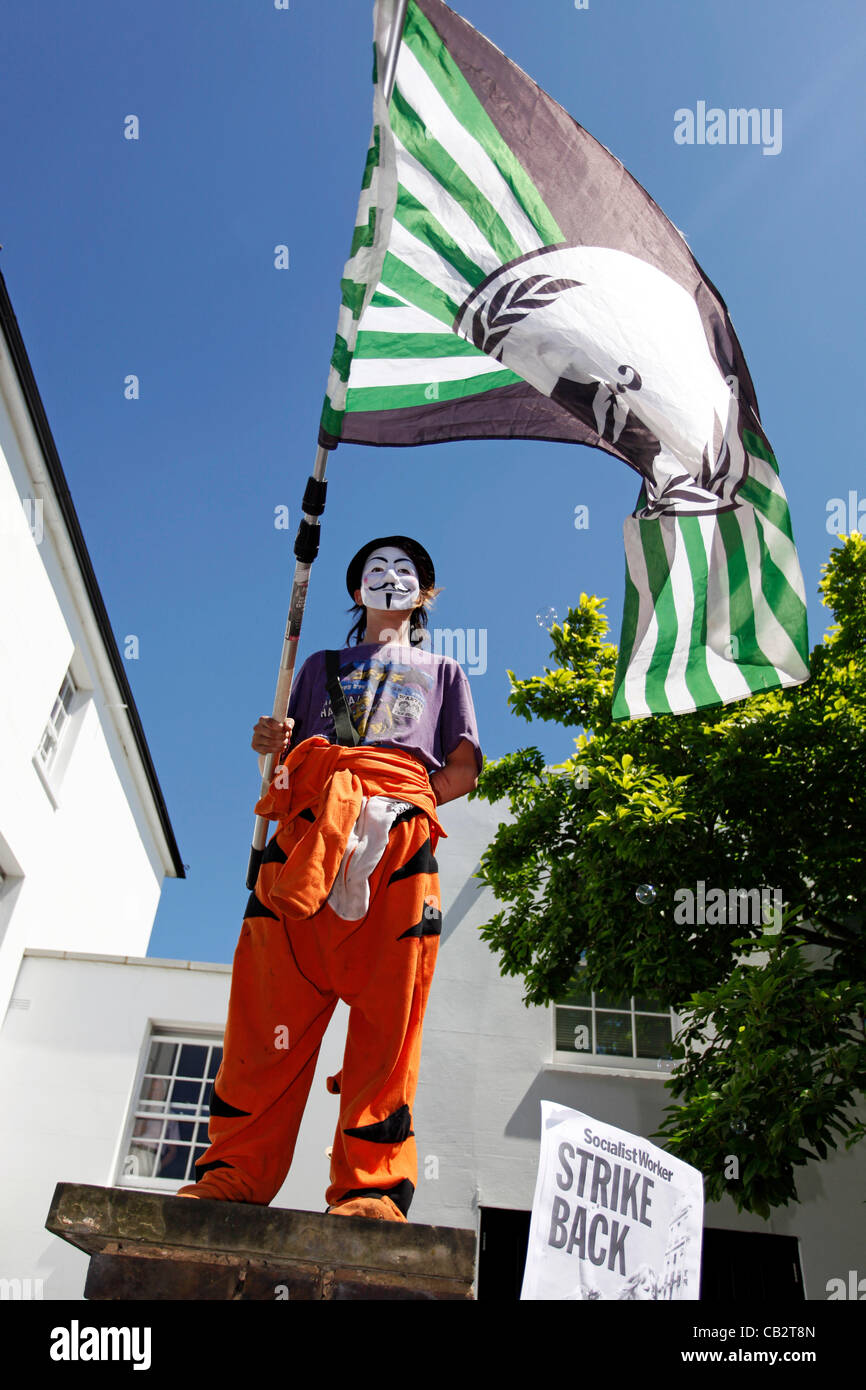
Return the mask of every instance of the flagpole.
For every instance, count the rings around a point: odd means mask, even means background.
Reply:
[[[388,37],[388,49],[383,66],[383,90],[386,108],[389,106],[393,89],[400,43],[403,31],[408,0],[397,0],[396,9],[391,32]]]
[[[303,516],[299,526],[294,549],[296,563],[273,705],[273,718],[282,721],[286,719],[296,661],[298,643],[312,565],[318,553],[319,539],[319,518],[324,510],[327,484],[324,480],[328,451],[320,446],[317,450],[313,471],[308,480],[302,505]],[[255,887],[267,837],[268,823],[267,818],[256,816],[245,885],[252,891]],[[259,797],[263,797],[269,789],[276,754],[266,755]]]
[[[281,721],[286,720],[296,661],[298,644],[312,565],[318,553],[320,528],[318,519],[324,511],[327,484],[324,478],[329,450],[320,445],[317,449],[313,470],[308,479],[302,504],[303,517],[299,525],[294,547],[296,563],[272,713],[274,718]],[[382,86],[386,108],[390,105],[408,0],[397,0],[392,24],[382,64]],[[268,819],[256,816],[245,885],[252,892],[255,888],[267,838]],[[260,799],[268,791],[273,773],[275,754],[266,755],[260,791]]]

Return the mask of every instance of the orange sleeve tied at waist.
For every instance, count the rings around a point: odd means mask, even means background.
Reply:
[[[269,891],[271,899],[290,918],[301,919],[313,916],[325,903],[337,876],[349,838],[359,817],[364,797],[382,796],[407,801],[422,808],[429,818],[432,851],[441,837],[448,838],[435,813],[436,799],[425,767],[412,756],[400,750],[369,745],[351,747],[335,744],[317,735],[302,742],[276,770],[267,793],[256,803],[255,814],[279,822],[275,838],[280,842],[282,831],[288,831],[303,812],[313,812],[307,830],[285,842],[292,847]]]

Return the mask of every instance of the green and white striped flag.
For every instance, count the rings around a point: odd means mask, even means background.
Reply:
[[[408,0],[389,104],[374,70],[374,124],[351,251],[342,282],[342,305],[320,431],[324,448],[344,442],[404,446],[476,438],[531,438],[588,444],[615,456],[637,472],[642,483],[635,512],[625,520],[626,593],[613,707],[614,718],[685,712],[744,698],[757,691],[799,684],[808,678],[805,593],[777,464],[760,422],[754,387],[723,299],[698,266],[683,237],[622,165],[490,42],[439,0]],[[397,20],[398,0],[377,0],[374,17],[376,52],[386,53]]]

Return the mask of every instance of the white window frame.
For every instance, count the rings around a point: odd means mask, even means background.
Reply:
[[[45,773],[49,773],[55,761],[62,737],[64,728],[68,724],[77,688],[71,669],[67,669],[50,715],[46,724],[36,752]]]
[[[590,1003],[579,1005],[556,1001],[552,1012],[552,1058],[548,1065],[549,1069],[663,1080],[671,1075],[675,1058],[636,1057],[636,1018],[641,1016],[658,1018],[669,1017],[672,1041],[681,1027],[681,1020],[672,1008],[666,1011],[635,1008],[635,996],[629,996],[628,1008],[596,1005],[597,990],[592,989]],[[597,1053],[597,1015],[606,1013],[622,1015],[628,1013],[631,1021],[632,1039],[632,1055]],[[565,1050],[557,1048],[557,1018],[559,1010],[574,1012],[591,1013],[592,1049],[587,1051]]]
[[[198,1126],[203,1124],[206,1129],[209,1118],[208,1072],[211,1068],[214,1050],[223,1051],[224,1032],[164,1025],[150,1021],[144,1041],[129,1111],[124,1129],[113,1182],[116,1186],[156,1192],[175,1192],[179,1187],[196,1181],[194,1162],[197,1153],[208,1145],[198,1137]],[[154,1173],[128,1172],[131,1147],[138,1141],[142,1151],[153,1150],[156,1162],[166,1147],[187,1147],[187,1140],[170,1134],[169,1126],[192,1123],[195,1127],[188,1145],[191,1161],[187,1163],[188,1176],[166,1178]],[[197,1102],[177,1102],[169,1109],[169,1097],[142,1096],[143,1089],[149,1080],[170,1082],[167,1091],[174,1080],[205,1081]],[[182,1046],[199,1046],[207,1049],[203,1076],[193,1077],[178,1073]],[[171,1072],[153,1074],[147,1070],[153,1043],[176,1045]],[[135,1128],[138,1121],[152,1124],[152,1134],[135,1136]],[[219,1067],[214,1067],[211,1088]]]
[[[54,808],[58,808],[60,787],[70,761],[78,732],[82,724],[86,706],[92,695],[83,667],[80,676],[75,668],[81,664],[74,655],[65,673],[51,711],[31,761]]]

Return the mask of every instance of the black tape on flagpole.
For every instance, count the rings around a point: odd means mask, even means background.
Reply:
[[[308,479],[302,504],[304,514],[298,528],[294,548],[296,563],[273,707],[273,717],[281,722],[286,719],[296,661],[299,639],[312,565],[318,554],[320,531],[318,519],[324,511],[327,486],[324,475],[328,454],[327,450],[318,448],[313,474]],[[246,884],[249,891],[254,891],[266,843],[268,821],[257,815],[247,871]],[[266,756],[260,791],[260,798],[267,792],[273,774],[274,754]]]

